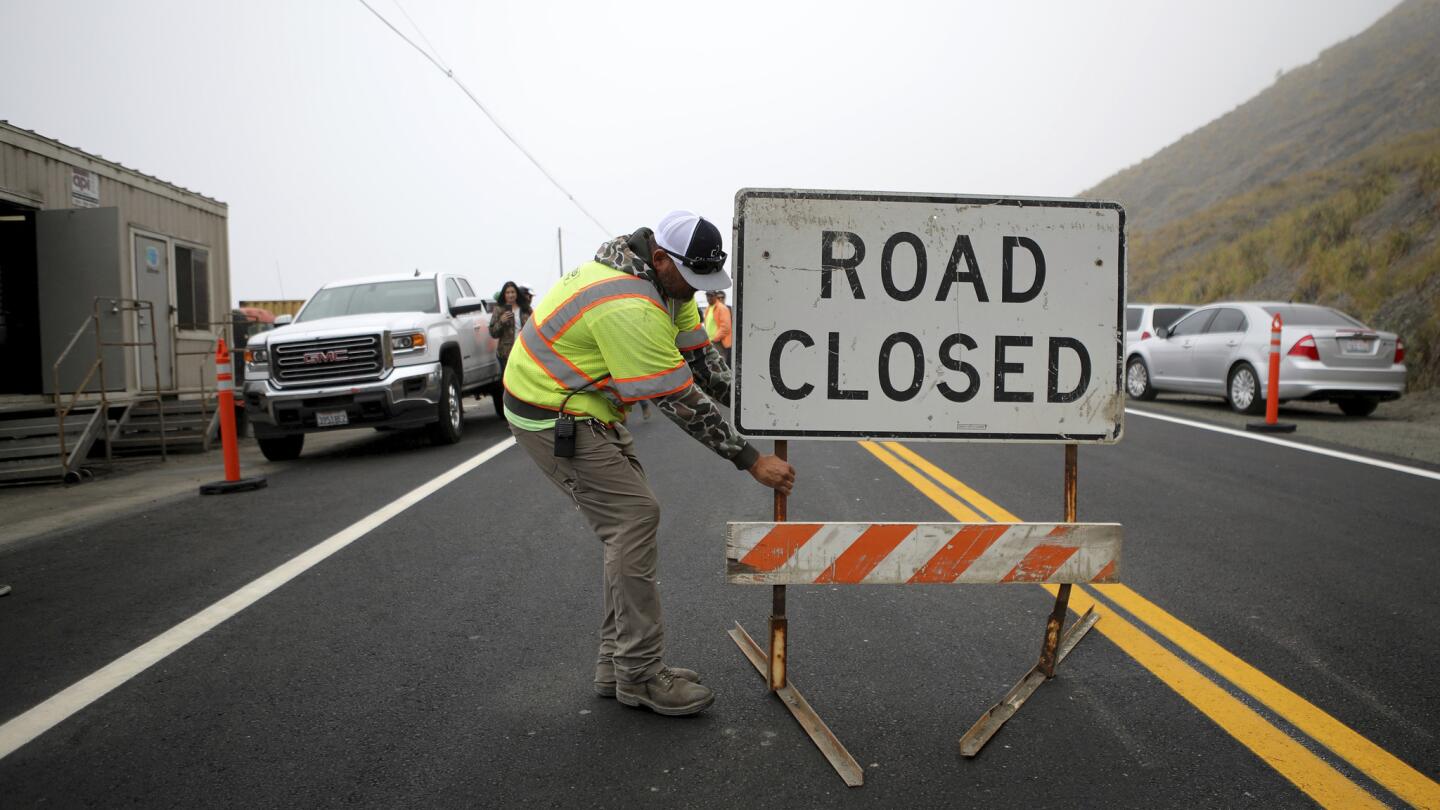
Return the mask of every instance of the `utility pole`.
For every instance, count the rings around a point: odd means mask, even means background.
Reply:
[[[563,277],[565,272],[563,257],[563,250],[562,233],[561,228],[557,226],[557,259],[559,271],[559,276]]]

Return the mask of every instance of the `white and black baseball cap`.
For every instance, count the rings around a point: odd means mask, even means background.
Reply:
[[[663,217],[655,232],[656,244],[674,259],[682,275],[690,286],[701,291],[716,291],[731,287],[731,279],[723,268],[727,255],[723,249],[720,231],[714,224],[691,211],[676,209]]]

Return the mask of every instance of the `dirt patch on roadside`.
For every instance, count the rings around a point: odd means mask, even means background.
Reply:
[[[1347,417],[1335,406],[1328,403],[1291,402],[1280,407],[1280,421],[1296,423],[1298,429],[1292,437],[1299,441],[1313,441],[1350,448],[1356,451],[1440,465],[1440,388],[1406,394],[1398,401],[1381,404],[1373,415],[1361,418]],[[1236,414],[1219,398],[1163,394],[1153,402],[1128,401],[1128,405],[1134,408],[1242,428],[1246,423],[1264,419]]]

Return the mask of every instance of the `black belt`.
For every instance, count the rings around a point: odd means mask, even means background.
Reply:
[[[503,396],[504,407],[511,412],[523,418],[537,420],[553,420],[559,417],[560,413],[558,409],[547,408],[535,405],[517,398],[506,390]],[[586,415],[578,416],[579,420],[593,419],[593,417]]]

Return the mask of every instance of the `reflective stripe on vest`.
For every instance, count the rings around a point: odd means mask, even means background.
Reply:
[[[564,408],[571,413],[590,415],[602,421],[621,420],[630,403],[680,392],[693,383],[688,362],[676,352],[673,367],[636,377],[617,377],[593,340],[589,311],[628,310],[653,326],[662,317],[670,322],[676,350],[693,352],[708,343],[701,329],[682,329],[676,322],[696,323],[692,302],[668,301],[650,281],[623,273],[599,262],[588,262],[561,281],[562,285],[536,307],[533,317],[518,331],[517,349],[507,369],[505,387],[512,398],[548,411],[558,411],[563,398],[571,392],[584,391]],[[655,367],[650,364],[630,367],[631,374]],[[650,339],[640,339],[635,345],[656,348]],[[643,312],[648,306],[654,306],[664,315]],[[627,355],[618,364],[621,368],[634,359]],[[627,351],[628,337],[615,349]]]
[[[539,336],[552,344],[589,309],[608,300],[628,297],[648,299],[663,310],[665,306],[652,283],[636,277],[625,275],[600,280],[581,289],[546,316],[544,323],[538,329]]]
[[[556,351],[552,345],[590,309],[602,303],[619,298],[644,298],[664,310],[664,306],[652,283],[633,276],[623,275],[599,280],[581,289],[547,315],[541,324],[534,316],[523,327],[520,337],[526,349],[541,368],[561,387],[576,391],[594,380]],[[608,382],[595,387],[603,388]]]
[[[570,390],[577,390],[591,383],[593,379],[584,373],[560,355],[545,341],[538,335],[533,317],[522,329],[520,339],[526,350],[544,372],[563,388]]]
[[[632,402],[662,396],[680,391],[691,384],[692,376],[687,364],[683,361],[677,366],[667,371],[638,378],[612,379],[612,387],[616,395],[626,402]]]
[[[682,352],[691,352],[702,348],[710,342],[705,328],[701,326],[678,334],[675,342],[678,350]]]

